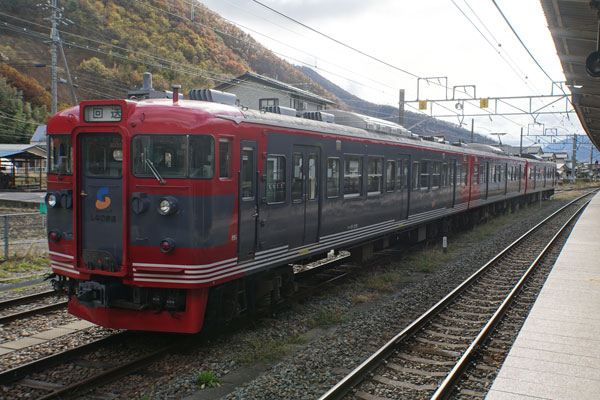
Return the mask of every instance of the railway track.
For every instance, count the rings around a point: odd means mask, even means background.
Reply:
[[[158,340],[159,344],[151,343],[140,349],[141,340],[137,338],[125,341],[120,339],[128,336],[112,335],[110,337],[48,357],[15,368],[0,375],[0,388],[6,393],[15,393],[14,399],[25,393],[34,398],[67,398],[85,393],[97,387],[143,368],[163,355],[177,350],[179,346],[185,345],[188,350],[203,343],[203,337],[198,336],[186,339],[185,344],[163,345],[173,340]],[[323,288],[323,286],[350,276],[356,271],[365,267],[349,261],[347,257],[341,256],[327,262],[319,263],[318,267],[305,269],[297,275],[301,288],[300,295],[292,300],[297,300]],[[379,256],[393,258],[405,249],[388,248],[378,253]],[[116,345],[118,350],[109,350]],[[101,354],[114,354],[108,357]],[[121,341],[121,346],[114,344]],[[78,373],[72,374],[73,369]]]
[[[95,388],[141,369],[163,356],[184,347],[187,351],[205,342],[206,338],[217,337],[218,329],[203,334],[190,336],[174,335],[178,340],[173,340],[169,334],[125,332],[116,334],[42,358],[0,373],[0,393],[8,394],[8,398],[19,398],[23,395],[38,399],[68,398],[88,393]],[[299,291],[290,301],[299,301],[333,283],[346,278],[365,266],[349,261],[349,254],[343,254],[330,259],[318,261],[313,265],[303,268],[297,274]],[[394,257],[404,250],[390,248],[381,252],[384,257]],[[226,326],[235,329],[237,325],[244,326],[245,318]],[[288,302],[268,311],[264,315],[270,315],[279,308],[290,306]],[[156,337],[160,339],[147,339]]]
[[[181,335],[131,332],[125,331],[44,358],[16,368],[0,373],[0,385],[6,399],[28,398],[45,399],[68,398],[81,395],[102,384],[131,373],[147,365],[155,360],[180,348],[192,345],[199,338],[193,337],[183,337]]]
[[[53,295],[55,297],[57,293],[52,290],[47,290],[39,293],[18,297],[0,302],[0,324],[6,324],[16,320],[23,319],[36,315],[58,310],[63,309],[67,306],[67,300],[52,300]]]
[[[563,207],[519,238],[429,310],[378,350],[319,399],[326,400],[346,398],[370,400],[379,400],[387,398],[435,399],[448,397],[452,393],[459,398],[466,396],[479,397],[478,393],[485,396],[481,376],[489,376],[489,368],[481,367],[470,372],[470,378],[463,378],[460,391],[456,392],[456,385],[473,359],[482,356],[482,349],[486,343],[494,354],[485,356],[487,360],[498,360],[497,348],[502,346],[508,349],[512,343],[507,343],[505,338],[496,339],[496,343],[490,345],[489,335],[501,321],[507,310],[527,280],[550,252],[557,255],[570,230],[573,221],[589,200],[584,199],[590,195],[585,194]],[[549,271],[553,262],[546,260],[550,265]]]

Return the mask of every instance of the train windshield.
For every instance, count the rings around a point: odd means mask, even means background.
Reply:
[[[71,143],[71,139],[70,135],[62,134],[64,135],[52,135],[49,137],[48,144],[49,150],[48,173],[55,174],[64,174],[68,175],[72,174],[73,149]]]
[[[133,138],[132,144],[133,166],[133,175],[140,177],[155,177],[152,168],[156,170],[161,178],[184,178],[188,177],[205,179],[212,178],[214,173],[214,156],[215,148],[213,136],[207,135],[138,135]]]

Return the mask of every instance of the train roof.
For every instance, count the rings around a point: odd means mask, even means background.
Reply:
[[[250,109],[242,110],[243,118],[217,115],[219,117],[241,123],[259,124],[292,129],[299,129],[312,132],[344,136],[348,137],[381,141],[420,147],[434,150],[475,155],[480,156],[507,158],[517,160],[522,160],[522,158],[501,153],[491,146],[476,146],[471,149],[472,145],[462,144],[458,146],[444,143],[440,143],[424,140],[398,124],[354,113],[338,110],[325,110],[324,112],[336,115],[335,122],[326,122],[299,117],[294,117]],[[380,126],[388,126],[397,128],[386,131],[380,130]],[[373,126],[375,121],[383,121],[386,125]],[[358,122],[357,116],[364,117],[363,122]],[[365,123],[365,128],[356,126]],[[338,120],[337,116],[344,116]]]
[[[253,124],[292,129],[298,129],[311,132],[400,144],[440,151],[517,160],[523,160],[523,158],[500,153],[492,146],[477,144],[464,144],[454,145],[425,140],[398,124],[389,121],[342,110],[326,110],[307,113],[306,118],[244,108],[240,108],[234,105],[215,102],[196,100],[179,100],[176,107],[179,114],[187,109],[195,113],[204,113],[220,119],[233,121],[237,124]],[[133,115],[136,108],[148,110],[152,108],[163,110],[169,107],[173,107],[173,101],[169,99],[149,99],[140,101],[124,100],[118,100],[119,103],[126,103],[126,107],[132,111],[128,115]],[[67,120],[76,115],[80,118],[79,114],[82,108],[76,106],[60,112],[49,121],[48,127],[49,133],[53,133],[59,120]],[[83,106],[97,103],[92,101],[84,101]],[[98,104],[106,104],[112,102],[104,100]]]

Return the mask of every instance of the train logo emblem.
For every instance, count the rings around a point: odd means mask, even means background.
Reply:
[[[109,196],[108,195],[108,190],[109,192],[108,185],[104,187],[100,188],[97,193],[97,199],[95,205],[97,209],[102,210],[103,210],[110,206],[111,200]]]

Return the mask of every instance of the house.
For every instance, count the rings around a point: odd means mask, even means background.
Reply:
[[[31,188],[42,189],[42,173],[44,168],[46,157],[46,149],[36,145],[26,144],[0,144],[0,189]]]
[[[533,145],[535,146],[524,146],[522,149],[522,154],[527,154],[536,156],[541,157],[543,153],[541,146],[537,146]]]
[[[261,110],[267,107],[287,107],[296,110],[297,114],[308,111],[318,111],[335,104],[333,101],[271,78],[248,72],[225,83],[216,86],[215,89],[221,91],[236,94],[239,105],[254,109]]]
[[[562,161],[564,162],[565,161],[569,160],[569,153],[565,152],[555,152],[555,159],[557,162]]]
[[[551,152],[543,152],[541,156],[542,160],[547,161],[554,161],[556,160],[555,153]]]

